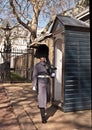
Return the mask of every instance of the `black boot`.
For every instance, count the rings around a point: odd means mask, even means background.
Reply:
[[[42,123],[47,123],[46,117],[45,114],[45,108],[40,108],[41,115],[42,121]]]

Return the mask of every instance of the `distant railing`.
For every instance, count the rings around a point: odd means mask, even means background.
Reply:
[[[11,81],[11,80],[15,81],[14,80],[18,81],[18,79],[24,81],[22,80],[29,81],[31,82],[32,78],[33,62],[33,56],[32,51],[31,49],[27,50],[28,49],[23,50],[15,49],[17,50],[12,50],[10,54],[10,59],[9,63],[8,61],[4,61],[3,59],[3,63],[0,64],[0,82]],[[6,53],[5,55],[5,52],[1,51],[0,52],[2,56],[2,60],[3,58],[3,56],[8,54]]]

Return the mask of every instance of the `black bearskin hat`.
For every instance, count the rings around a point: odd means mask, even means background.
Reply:
[[[35,57],[38,58],[44,57],[48,58],[49,53],[49,49],[47,45],[43,44],[40,44],[37,48],[35,53]]]

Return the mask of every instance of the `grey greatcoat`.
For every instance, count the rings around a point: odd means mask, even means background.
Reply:
[[[50,100],[50,78],[45,77],[47,78],[40,78],[42,77],[38,78],[39,76],[37,75],[48,75],[48,73],[46,67],[46,62],[39,61],[41,62],[37,63],[34,67],[33,76],[33,86],[35,86],[37,91],[38,97],[38,102],[39,108],[46,108],[47,101],[48,103]]]

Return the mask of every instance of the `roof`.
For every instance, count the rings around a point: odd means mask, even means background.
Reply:
[[[89,8],[86,9],[77,15],[76,14],[75,18],[80,19],[86,16],[86,15],[90,15]]]
[[[89,25],[90,27],[90,12],[88,7],[87,9],[86,9],[74,17],[77,19],[83,21]]]
[[[80,20],[78,20],[72,17],[68,16],[57,15],[57,17],[61,22],[64,26],[70,26],[83,27],[89,27],[86,23]]]
[[[63,16],[60,14],[58,15],[57,15],[55,20],[54,21],[53,26],[52,24],[51,30],[52,30],[53,27],[55,23],[57,18],[59,19],[61,23],[65,26],[69,26],[82,27],[89,27],[88,24],[87,24],[84,22],[80,20],[78,20],[72,17],[68,16]],[[43,34],[39,37],[35,39],[35,41],[30,45],[31,49],[33,47],[34,48],[41,44],[44,44],[42,43],[41,42],[48,38],[52,36],[52,31],[49,32],[51,33],[49,33]]]
[[[47,38],[51,37],[52,35],[52,33],[47,33],[45,34],[44,34],[41,36],[35,39],[35,41],[30,45],[31,49],[33,46],[33,48],[38,46],[39,45],[44,43],[40,43]]]

